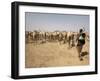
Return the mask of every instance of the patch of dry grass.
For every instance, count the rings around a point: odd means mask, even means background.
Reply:
[[[89,54],[85,55],[83,57],[83,61],[79,61],[81,60],[79,59],[76,47],[71,47],[73,48],[69,49],[67,44],[61,44],[61,45],[58,43],[47,43],[41,44],[27,43],[25,47],[25,54],[26,52],[25,57],[25,67],[28,68],[44,67],[52,67],[65,66],[69,66],[84,65],[88,65],[89,63]],[[85,44],[82,51],[84,52],[88,52],[89,53],[89,42],[85,42],[87,43]]]

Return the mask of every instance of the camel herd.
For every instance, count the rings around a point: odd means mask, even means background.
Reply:
[[[36,31],[26,31],[25,34],[25,42],[27,43],[31,43],[42,44],[48,42],[58,42],[60,44],[64,44],[68,43],[69,47],[75,46],[77,44],[78,32],[74,32],[60,31],[48,32],[38,31],[34,30]],[[89,41],[89,34],[86,33],[86,40]]]

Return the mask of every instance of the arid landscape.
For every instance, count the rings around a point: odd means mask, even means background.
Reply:
[[[25,12],[25,67],[28,68],[32,68],[49,67],[54,67],[71,66],[78,66],[89,65],[89,54],[90,34],[89,36],[90,30],[90,17],[89,15],[75,14],[71,14],[51,13],[47,13],[29,12]],[[84,48],[81,50],[82,46]]]
[[[26,43],[25,50],[25,67],[28,68],[32,68],[47,67],[53,67],[68,66],[75,66],[88,65],[89,63],[89,41],[86,41],[85,45],[83,47],[82,52],[82,56],[83,60],[81,62],[78,56],[77,50],[77,46],[72,46],[74,47],[69,48],[68,43],[62,44],[61,44],[58,42],[51,42],[41,43],[43,44],[39,43],[35,43],[29,42],[31,43]]]

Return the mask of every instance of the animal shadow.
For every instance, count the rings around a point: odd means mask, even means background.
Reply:
[[[89,54],[89,53],[85,51],[86,52],[82,52],[81,55],[83,57]]]

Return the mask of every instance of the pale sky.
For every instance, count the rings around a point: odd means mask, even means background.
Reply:
[[[90,20],[89,15],[80,15],[76,14],[78,15],[70,14],[61,14],[47,13],[39,13],[29,12],[25,12],[25,25],[26,31],[32,31],[36,30],[45,31],[57,31],[55,30],[64,31],[78,31],[79,29],[84,27],[86,32],[89,32],[89,23],[90,21],[89,22],[89,18]]]

